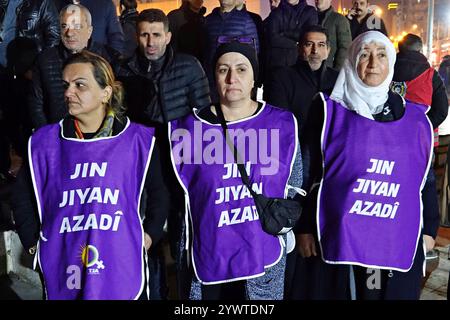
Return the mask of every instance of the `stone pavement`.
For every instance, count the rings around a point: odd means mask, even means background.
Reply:
[[[421,295],[421,300],[447,300],[447,286],[449,274],[450,266],[449,254],[450,246],[450,228],[442,228],[442,226],[439,230],[438,235],[436,239],[436,245],[435,249],[437,249],[439,253],[439,264],[435,270],[431,274],[426,283]]]

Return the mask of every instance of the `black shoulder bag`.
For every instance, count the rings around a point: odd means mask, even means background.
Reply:
[[[295,225],[301,214],[302,208],[299,202],[293,200],[281,198],[269,198],[261,194],[256,193],[252,188],[249,178],[236,147],[228,134],[228,128],[220,106],[216,108],[218,117],[222,127],[227,144],[231,151],[233,151],[235,163],[236,163],[243,182],[250,192],[254,200],[262,228],[267,233],[273,235],[281,235],[290,231]]]

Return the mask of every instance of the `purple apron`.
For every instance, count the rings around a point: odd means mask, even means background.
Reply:
[[[126,128],[119,134],[113,137],[83,140],[62,137],[61,129],[62,123],[46,126],[35,132],[30,139],[29,148],[30,166],[37,200],[41,223],[41,238],[39,242],[38,259],[44,277],[45,287],[48,299],[137,299],[144,289],[143,232],[139,211],[141,195],[154,143],[154,130],[128,122]]]
[[[417,247],[422,221],[422,208],[421,193],[430,164],[433,138],[432,127],[425,114],[427,110],[426,106],[406,102],[404,117],[398,120],[389,122],[379,122],[365,118],[349,110],[329,98],[325,98],[325,123],[322,135],[322,145],[324,172],[318,199],[318,232],[324,261],[329,263],[352,264],[384,269],[406,271],[411,268]]]
[[[251,278],[264,275],[264,268],[277,264],[283,253],[280,238],[266,233],[262,230],[252,196],[243,184],[233,160],[232,154],[225,142],[220,124],[211,124],[191,114],[181,119],[171,121],[169,131],[171,136],[172,158],[177,176],[185,192],[192,228],[187,227],[188,231],[193,230],[191,255],[195,273],[199,281],[205,284],[214,284]],[[257,114],[249,118],[228,123],[230,135],[238,137],[234,141],[246,165],[254,190],[262,192],[269,197],[287,197],[287,183],[290,176],[297,147],[297,124],[292,114],[266,104]]]

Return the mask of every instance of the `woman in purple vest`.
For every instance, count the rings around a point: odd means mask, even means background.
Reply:
[[[158,153],[155,147],[154,129],[132,123],[123,115],[124,109],[122,105],[123,90],[120,83],[116,82],[110,65],[101,57],[84,50],[70,59],[64,67],[63,79],[66,86],[65,97],[69,114],[58,124],[45,126],[34,133],[29,142],[29,157],[31,176],[40,220],[34,218],[26,174],[19,180],[15,195],[15,215],[19,235],[24,246],[30,254],[35,254],[43,280],[47,299],[148,299],[148,285],[147,250],[161,238],[168,209],[168,193],[162,177]],[[140,203],[144,188],[146,192],[146,203]],[[38,240],[35,235],[38,229],[40,236]]]
[[[218,114],[219,107],[223,114],[230,136],[246,166],[253,189],[270,197],[295,197],[300,188],[302,180],[302,168],[296,121],[291,113],[251,99],[251,95],[258,72],[258,64],[254,47],[234,41],[219,46],[214,59],[215,74],[220,101],[219,105],[207,108],[178,120],[171,121],[169,129],[171,136],[172,156],[175,172],[184,191],[187,204],[184,229],[180,249],[179,268],[184,270],[188,264],[192,267],[186,294],[180,296],[196,300],[237,299],[255,300],[262,299],[283,299],[286,252],[293,249],[293,234],[275,236],[265,233],[262,229],[252,196],[243,184],[233,159],[232,146],[226,145]]]
[[[318,263],[308,276],[319,280],[308,288],[313,299],[347,298],[384,300],[397,299],[418,299],[420,295],[424,252],[433,248],[439,219],[435,186],[426,182],[431,163],[432,143],[432,124],[426,116],[427,106],[406,102],[398,95],[389,90],[395,62],[395,49],[387,37],[377,31],[369,31],[355,38],[349,50],[349,54],[330,97],[322,94],[315,99],[305,129],[302,152],[305,156],[305,178],[303,188],[311,191],[312,203],[318,203],[317,208],[305,210],[300,222],[301,228],[298,232],[298,252],[307,259],[315,260],[320,253],[324,262]]]

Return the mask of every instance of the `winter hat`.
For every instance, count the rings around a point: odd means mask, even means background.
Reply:
[[[218,59],[223,55],[227,53],[234,52],[239,53],[246,57],[250,62],[252,67],[255,81],[258,77],[259,66],[257,57],[256,52],[252,45],[235,41],[232,42],[221,44],[217,49],[214,56],[213,63],[213,68],[215,69]]]

